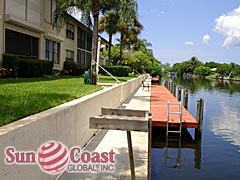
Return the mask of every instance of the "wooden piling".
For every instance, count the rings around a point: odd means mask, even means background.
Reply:
[[[194,138],[196,144],[197,142],[197,149],[195,151],[195,168],[200,169],[201,167],[201,146],[202,130],[203,117],[204,107],[204,100],[202,99],[198,99],[197,101],[197,105],[196,120],[198,121],[199,125],[199,127],[195,129],[195,136]]]
[[[181,100],[182,88],[178,86],[178,94],[177,98],[180,103]]]
[[[151,155],[152,139],[152,115],[149,111],[148,117],[149,115],[148,128],[148,167],[147,180],[151,180]]]
[[[188,90],[184,90],[184,95],[183,104],[186,109],[188,109]]]
[[[174,84],[173,94],[176,98],[176,87],[177,87],[175,83]]]
[[[135,169],[133,155],[132,143],[131,136],[131,131],[127,131],[128,148],[129,152],[130,167],[131,171],[131,179],[133,180],[137,179],[135,177]]]
[[[197,128],[201,131],[199,132],[202,132],[202,128],[203,118],[204,102],[204,100],[202,99],[198,99],[197,102],[197,110],[196,119],[199,123],[199,128]]]

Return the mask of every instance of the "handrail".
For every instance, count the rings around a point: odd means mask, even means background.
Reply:
[[[98,66],[103,70],[114,79],[115,79],[117,83],[120,83],[120,81],[109,72],[104,68],[100,65],[98,65]],[[98,64],[94,61],[93,61],[96,65]]]

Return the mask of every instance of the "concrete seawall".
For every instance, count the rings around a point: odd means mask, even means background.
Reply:
[[[42,179],[46,180],[55,178],[41,171],[37,164],[33,165],[6,165],[4,162],[5,156],[4,152],[6,147],[10,146],[14,146],[17,151],[37,151],[42,144],[50,140],[59,141],[66,145],[68,147],[77,146],[83,146],[93,136],[96,131],[89,129],[89,117],[100,114],[101,107],[118,107],[140,86],[142,81],[145,77],[143,76],[124,83],[118,84],[94,93],[58,106],[45,111],[25,118],[0,128],[0,180],[7,180],[12,179],[16,180],[21,179],[28,180],[33,179],[38,180]]]

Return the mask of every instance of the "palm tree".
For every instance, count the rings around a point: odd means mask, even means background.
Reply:
[[[131,40],[127,38],[131,38],[133,41],[135,38],[135,34],[139,34],[142,28],[139,28],[143,26],[142,25],[140,26],[137,15],[137,4],[135,0],[120,0],[119,3],[119,5],[117,9],[117,13],[119,14],[118,31],[120,34],[120,64],[122,64],[123,42],[129,41]]]
[[[96,67],[94,61],[96,61],[97,54],[98,38],[98,24],[100,11],[104,12],[105,11],[111,9],[111,7],[115,4],[115,0],[59,0],[59,5],[56,9],[54,13],[53,22],[53,26],[55,27],[59,30],[64,26],[66,18],[66,14],[69,13],[76,11],[76,9],[82,12],[82,19],[83,23],[89,26],[92,26],[91,16],[92,14],[93,20],[93,27],[92,46],[92,50],[91,75],[91,84],[96,84],[96,77],[92,75],[96,72]]]
[[[126,32],[123,36],[123,44],[124,42],[126,46],[127,45],[129,51],[131,49],[131,45],[132,45],[138,41],[138,36],[143,28],[142,24],[136,19],[134,19],[134,21],[131,25],[130,27],[126,28]]]
[[[105,32],[107,32],[109,36],[109,40],[108,57],[108,65],[112,64],[111,63],[111,53],[112,39],[112,35],[117,33],[117,25],[119,17],[117,13],[115,12],[117,11],[111,11],[107,13],[103,16],[102,17],[99,22],[99,32],[107,31]]]

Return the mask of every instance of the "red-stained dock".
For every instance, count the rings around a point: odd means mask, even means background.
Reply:
[[[151,88],[150,108],[151,109],[152,117],[152,126],[165,127],[167,126],[167,105],[168,101],[178,102],[176,101],[178,101],[171,93],[166,87],[162,86],[152,85]],[[199,124],[197,120],[183,107],[182,110],[182,127],[185,128],[199,128]],[[178,115],[172,115],[170,119],[172,120],[170,121],[177,121],[178,117]],[[173,126],[177,126],[179,124],[170,124]]]

